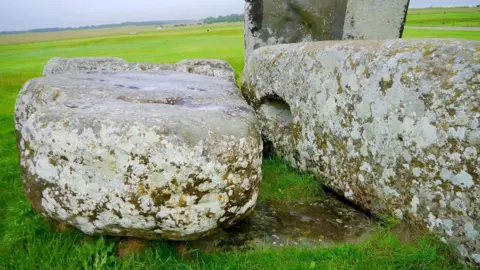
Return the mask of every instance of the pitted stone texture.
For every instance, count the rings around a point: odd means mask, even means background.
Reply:
[[[112,72],[119,71],[125,71],[128,67],[128,63],[124,60],[120,58],[100,57],[72,58],[63,58],[55,57],[48,61],[44,68],[43,72],[43,76],[47,76],[64,73],[71,72],[78,72],[101,71],[108,71]]]
[[[25,193],[35,209],[55,219],[66,222],[88,234],[103,234],[140,237],[150,239],[163,238],[177,240],[195,239],[209,234],[220,228],[232,225],[247,215],[255,205],[261,179],[262,145],[258,124],[253,111],[241,97],[240,91],[233,82],[199,75],[175,72],[143,73],[100,73],[65,74],[34,79],[26,83],[19,95],[15,111],[15,121]]]
[[[104,58],[100,57],[86,58],[60,58],[56,57],[47,62],[42,75],[46,77],[53,75],[72,72],[87,72],[94,71],[117,72],[147,72],[174,71],[198,74],[225,79],[236,82],[236,77],[235,72],[229,63],[223,60],[211,59],[190,59],[182,60],[174,64],[140,63],[129,63],[120,58]]]
[[[409,0],[284,0],[245,0],[245,60],[247,60],[253,50],[263,46],[279,44],[315,41],[351,39],[379,39],[396,38],[402,36]]]
[[[364,208],[376,213],[392,214],[401,219],[428,227],[432,231],[440,232],[448,242],[457,246],[461,255],[468,261],[480,263],[477,259],[480,249],[480,43],[475,41],[434,40],[411,40],[324,42],[270,46],[255,51],[244,69],[242,90],[246,98],[255,108],[260,118],[262,133],[272,143],[276,153],[285,158],[295,167],[327,177],[327,185]]]
[[[402,37],[410,0],[348,0],[345,21],[343,31],[343,39],[346,40],[364,40],[400,38]]]
[[[186,72],[198,74],[220,78],[226,79],[230,81],[236,82],[236,76],[234,70],[229,63],[223,60],[205,59],[186,59],[188,60],[183,60],[176,63],[176,71],[182,72]]]
[[[136,62],[132,63],[128,63],[128,68],[124,71],[143,72],[148,72],[167,71],[173,71],[177,70],[175,64],[166,64],[146,63],[139,63]]]

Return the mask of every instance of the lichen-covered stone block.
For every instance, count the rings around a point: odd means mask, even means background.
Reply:
[[[66,222],[88,234],[100,234],[130,236],[151,239],[189,240],[207,235],[219,228],[230,226],[247,215],[255,206],[261,179],[262,141],[256,118],[253,111],[242,98],[240,91],[233,82],[194,74],[164,71],[155,73],[112,73],[106,72],[68,73],[29,80],[20,92],[15,109],[15,125],[25,193],[35,209],[55,219]]]
[[[93,71],[116,72],[131,72],[149,72],[174,71],[198,74],[225,79],[236,83],[236,75],[234,70],[229,63],[223,60],[213,59],[188,59],[182,60],[174,64],[142,63],[135,62],[130,63],[120,58],[98,57],[61,58],[56,57],[47,62],[44,68],[43,75],[45,77],[58,74],[73,72],[89,72]]]
[[[125,71],[128,67],[128,63],[124,60],[120,58],[106,57],[96,57],[62,58],[56,57],[49,60],[45,66],[43,72],[43,76],[47,76],[69,72],[78,72],[101,71],[108,71],[112,72],[121,71]]]
[[[246,66],[243,75],[243,94],[259,115],[264,139],[271,142],[276,153],[301,170],[308,170],[327,178],[327,185],[362,207],[377,214],[386,213],[416,224],[420,224],[442,234],[443,239],[457,246],[459,254],[468,261],[480,264],[480,41],[432,40],[409,40],[318,42],[299,44],[268,46],[255,51]]]
[[[142,62],[135,62],[131,63],[128,63],[128,67],[123,71],[144,72],[148,72],[167,71],[174,71],[177,69],[176,68],[175,64],[167,64],[169,63],[163,64],[154,63]]]
[[[227,62],[223,60],[209,59],[189,59],[180,61],[175,64],[175,70],[181,72],[186,72],[198,74],[220,78],[226,79],[233,82],[236,82],[236,75],[234,70],[231,65]]]
[[[314,41],[352,39],[380,39],[397,38],[402,36],[409,0],[285,0],[245,0],[245,59],[247,60],[253,50],[268,45]]]

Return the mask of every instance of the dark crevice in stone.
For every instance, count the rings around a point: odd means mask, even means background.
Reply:
[[[250,29],[251,33],[253,34],[261,29],[262,29],[263,21],[263,0],[245,0],[246,1],[244,2],[251,3],[251,8],[249,11],[251,15],[251,17],[250,15],[252,27]]]
[[[374,219],[378,221],[381,219],[366,209],[363,208],[353,202],[342,195],[338,193],[333,189],[327,186],[322,186],[322,187],[326,194],[330,195],[334,197],[338,200],[346,204],[357,211],[363,213],[369,217]]]
[[[401,25],[399,34],[399,38],[402,38],[403,36],[403,34],[406,23],[407,16],[410,2],[410,0],[408,0],[406,5],[405,5],[403,21]]]
[[[268,140],[263,134],[262,136],[263,146],[263,157],[266,158],[273,158],[275,155],[275,150],[272,141]]]

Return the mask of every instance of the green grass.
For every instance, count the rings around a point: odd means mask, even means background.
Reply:
[[[150,246],[145,254],[133,259],[120,259],[114,256],[114,247],[119,238],[111,237],[88,237],[76,231],[59,234],[38,215],[33,212],[23,193],[18,164],[14,135],[13,112],[16,96],[23,83],[30,78],[41,76],[43,66],[51,57],[106,56],[122,57],[129,61],[174,62],[186,58],[218,58],[230,61],[239,76],[243,67],[243,28],[238,24],[209,27],[210,33],[203,28],[178,29],[169,31],[146,33],[135,36],[112,36],[8,45],[0,45],[0,132],[0,269],[195,269],[201,268],[218,269],[445,269],[461,269],[449,249],[442,244],[428,237],[409,243],[402,243],[387,229],[382,229],[373,238],[357,244],[348,244],[336,247],[302,250],[290,248],[214,254],[205,254],[193,252],[191,260],[179,258],[170,244],[162,241],[150,242]],[[298,173],[290,169],[277,159],[265,160],[264,169],[265,178],[262,186],[261,199],[292,200],[309,200],[322,194],[311,175]],[[430,35],[430,31],[426,32],[407,30],[407,37]],[[441,33],[445,35],[453,35],[447,31]]]
[[[480,8],[429,8],[427,9],[410,9],[408,13],[407,20],[407,26],[445,26],[452,27],[450,26],[461,27],[480,27]]]
[[[408,29],[408,28],[404,30],[404,38],[452,38],[470,40],[480,40],[480,31],[461,31],[439,30],[434,30],[412,29]]]
[[[274,158],[272,159],[265,159],[263,165],[263,180],[260,188],[262,193],[261,195],[261,199],[265,200],[292,201],[310,201],[323,195],[320,182],[311,174],[307,173],[303,173],[296,171],[285,164],[278,158]]]
[[[476,7],[451,7],[447,8],[439,7],[434,7],[432,8],[411,8],[408,10],[408,14],[427,14],[448,13],[473,13],[477,12],[480,8]]]
[[[465,268],[455,262],[455,258],[450,255],[450,251],[441,243],[432,238],[426,237],[413,244],[407,244],[400,242],[389,230],[381,230],[370,239],[359,244],[346,244],[334,247],[315,249],[300,249],[291,247],[279,249],[266,248],[253,250],[246,252],[235,252],[207,254],[192,250],[187,258],[179,256],[169,243],[161,241],[149,241],[147,251],[143,254],[130,257],[119,258],[115,256],[115,244],[119,238],[111,237],[87,237],[77,232],[61,234],[52,233],[50,227],[31,214],[27,219],[34,225],[19,238],[14,240],[15,250],[8,245],[4,252],[0,253],[0,269],[7,269],[186,269],[347,269],[447,269],[452,270]]]

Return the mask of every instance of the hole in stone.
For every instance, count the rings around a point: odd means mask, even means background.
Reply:
[[[274,95],[263,98],[261,102],[260,110],[264,117],[265,117],[269,120],[275,121],[282,126],[286,126],[290,125],[293,121],[293,116],[291,112],[290,106],[281,98],[275,95]]]
[[[263,157],[266,158],[271,158],[275,156],[275,153],[273,143],[269,140],[263,135],[262,134],[263,146]]]
[[[275,131],[273,129],[281,128],[279,129],[287,129],[282,133],[291,133],[291,125],[293,122],[293,116],[290,107],[283,99],[276,95],[270,95],[261,99],[260,112],[261,116],[264,120],[266,124],[265,129],[272,129],[271,132]],[[268,135],[262,135],[263,145],[264,143],[264,149],[263,153],[264,157],[271,157],[275,155],[274,150],[274,146],[272,142],[268,139]],[[267,134],[271,133],[267,131]]]

